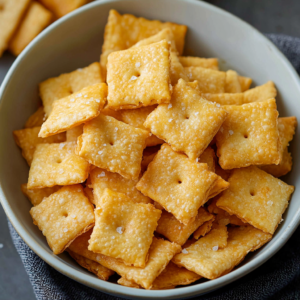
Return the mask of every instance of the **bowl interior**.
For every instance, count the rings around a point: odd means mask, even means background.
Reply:
[[[36,110],[38,101],[38,83],[46,79],[82,67],[99,60],[103,38],[103,33],[109,11],[112,7],[122,13],[130,13],[148,18],[185,24],[189,27],[184,54],[208,57],[218,57],[224,70],[230,68],[236,70],[242,75],[252,77],[255,85],[263,84],[269,80],[275,81],[279,94],[277,100],[280,116],[296,116],[300,121],[300,107],[299,103],[300,86],[298,77],[287,61],[277,49],[259,33],[244,22],[221,10],[200,1],[160,0],[143,1],[133,0],[95,2],[82,8],[59,20],[47,29],[20,55],[8,74],[1,88],[0,121],[0,168],[1,200],[5,210],[16,229],[35,252],[58,270],[74,279],[97,289],[120,296],[147,298],[159,297],[178,298],[191,296],[213,290],[246,274],[262,263],[277,251],[294,231],[299,221],[300,209],[300,164],[299,156],[300,140],[295,138],[290,147],[294,163],[293,170],[284,179],[287,183],[297,186],[285,216],[285,220],[279,227],[272,241],[258,251],[248,256],[244,263],[233,272],[219,279],[180,289],[161,291],[148,291],[131,289],[98,280],[92,275],[78,266],[65,254],[54,256],[50,250],[43,235],[33,223],[29,213],[31,205],[21,192],[20,185],[27,182],[28,167],[13,139],[12,131],[23,127],[26,120]]]

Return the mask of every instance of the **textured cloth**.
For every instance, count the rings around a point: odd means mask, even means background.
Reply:
[[[194,298],[204,300],[229,300],[282,299],[291,300],[300,299],[300,226],[282,249],[263,265],[254,271],[240,279],[214,292]],[[28,247],[9,223],[10,232],[15,246],[20,255],[38,300],[58,299],[61,300],[87,299],[92,300],[107,300],[120,299],[100,292],[80,284],[66,277],[58,272],[48,265],[41,259]],[[268,36],[281,50],[288,58],[300,75],[300,39],[282,35],[269,34]]]

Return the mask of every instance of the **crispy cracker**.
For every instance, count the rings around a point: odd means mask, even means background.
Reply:
[[[229,187],[229,183],[224,180],[220,177],[218,177],[218,178],[214,185],[211,189],[208,197],[209,199],[214,197],[216,196],[225,190]]]
[[[168,142],[174,150],[186,153],[190,159],[197,159],[207,147],[217,132],[227,116],[227,112],[216,105],[202,98],[198,92],[187,84],[184,80],[180,79],[174,89],[170,104],[160,104],[147,118],[144,126],[149,129],[152,133]]]
[[[116,111],[117,115],[118,114],[117,118],[115,115],[111,115],[113,117],[125,123],[137,128],[143,129],[149,131],[143,125],[145,121],[148,116],[157,106],[158,105],[152,105],[154,106],[140,107],[142,108],[132,109],[128,109]],[[156,135],[151,134],[146,140],[146,146],[149,147],[161,144],[164,142],[160,139],[155,136]],[[106,112],[103,114],[109,115],[111,114]]]
[[[132,281],[125,279],[127,278],[121,277],[122,278],[118,279],[117,283],[123,286],[134,288],[138,289],[142,288],[139,285]]]
[[[190,81],[188,77],[184,68],[180,62],[178,57],[176,53],[172,52],[170,52],[170,78],[172,86],[175,86],[173,85],[177,84],[178,80],[181,79],[185,80],[186,82]]]
[[[14,35],[9,44],[9,48],[11,52],[15,55],[19,55],[28,44],[45,28],[52,22],[53,16],[51,12],[37,2],[32,2],[29,7],[22,21]]]
[[[56,186],[48,188],[46,188],[31,190],[27,188],[27,184],[26,183],[21,185],[21,189],[24,195],[28,197],[28,198],[34,207],[35,206],[41,203],[44,199],[48,197],[55,192],[56,192],[61,188],[60,186]]]
[[[56,135],[50,136],[52,137],[42,138],[38,137],[38,134],[40,130],[40,127],[33,127],[31,128],[27,128],[13,131],[13,133],[15,140],[17,144],[22,150],[22,155],[26,160],[29,166],[31,165],[31,164],[36,147],[39,144],[50,143],[48,144],[55,143],[60,143],[65,141],[66,137],[65,133],[61,133]]]
[[[84,133],[78,138],[77,149],[77,153],[95,166],[120,174],[126,178],[135,180],[138,179],[140,173],[143,150],[145,148],[146,138],[150,135],[147,131],[130,126],[111,117],[100,114],[98,117],[84,124]]]
[[[48,79],[39,84],[39,91],[41,98],[43,102],[45,112],[48,117],[52,109],[52,104],[54,101],[68,96],[79,91],[88,86],[100,83],[105,81],[101,74],[100,63],[96,62],[82,69],[78,69],[70,73],[62,74],[60,76],[51,78]]]
[[[77,138],[81,135],[83,134],[83,124],[82,124],[78,126],[77,126],[66,131],[66,141],[69,142],[77,142]]]
[[[42,188],[47,187],[52,187],[56,185],[70,185],[83,182],[87,179],[89,170],[89,163],[75,154],[76,143],[61,143],[59,144],[41,144],[37,145],[29,173],[28,185],[26,186],[30,189]]]
[[[224,169],[229,169],[245,167],[251,165],[255,165],[276,164],[280,163],[281,157],[280,151],[281,147],[280,143],[277,123],[278,111],[277,111],[275,99],[272,99],[261,102],[257,102],[246,104],[239,106],[222,106],[229,114],[216,136],[217,150],[217,154],[220,166]]]
[[[242,221],[246,222],[259,229],[265,232],[272,234],[274,233],[281,219],[284,212],[288,205],[289,200],[294,190],[294,187],[287,184],[254,166],[251,166],[247,168],[237,169],[233,170],[231,177],[229,179],[230,187],[221,195],[216,204],[219,207],[234,215],[238,216]]]
[[[115,272],[107,268],[96,262],[77,254],[68,249],[67,250],[67,251],[72,258],[81,266],[86,269],[90,272],[95,274],[99,279],[106,281],[108,280],[110,276],[112,276]]]
[[[83,5],[91,1],[92,0],[62,0],[64,1],[58,0],[39,0],[42,4],[54,13],[57,18],[59,18],[78,8]]]
[[[45,119],[45,114],[44,109],[42,106],[38,108],[36,112],[31,115],[26,122],[24,127],[26,128],[39,127],[42,125]]]
[[[225,93],[241,93],[241,90],[242,92],[241,86],[237,72],[236,72],[232,70],[228,70],[226,73],[225,91]]]
[[[241,91],[244,92],[248,90],[249,90],[250,87],[252,83],[252,79],[248,77],[239,76],[239,79],[241,87]]]
[[[213,215],[209,214],[205,209],[201,207],[198,212],[198,214],[194,220],[185,225],[181,223],[171,214],[163,210],[161,217],[158,222],[158,227],[157,225],[156,231],[164,236],[172,242],[176,242],[177,244],[182,245],[186,242],[192,233],[200,226],[207,221],[213,218]]]
[[[128,197],[133,201],[137,203],[152,203],[151,199],[145,196],[139,191],[135,187],[139,180],[133,180],[125,178],[117,173],[113,173],[99,168],[94,168],[90,173],[90,177],[92,186],[94,190],[95,200],[94,204],[98,206],[106,188],[116,192],[125,194]]]
[[[190,160],[184,155],[173,151],[167,144],[163,144],[160,150],[148,167],[147,171],[143,175],[136,187],[140,191],[163,206],[165,210],[173,214],[182,224],[187,224],[192,221],[198,215],[198,210],[207,200],[210,191],[219,176],[208,170],[207,164],[201,164]]]
[[[0,36],[0,58],[3,53],[7,48],[9,43],[21,20],[27,8],[30,3],[30,0],[2,0],[0,3],[1,8],[0,17],[0,29],[1,27]]]
[[[194,232],[193,237],[197,240],[202,236],[204,236],[211,230],[213,222],[214,222],[214,218],[210,219],[212,220],[207,221],[204,223]]]
[[[199,159],[197,160],[201,163],[206,163],[208,166],[208,170],[212,172],[215,172],[215,166],[216,156],[214,151],[211,147],[207,147],[201,155]]]
[[[115,271],[121,276],[128,280],[133,281],[144,288],[150,289],[155,279],[165,268],[174,255],[180,251],[181,247],[175,243],[171,243],[154,237],[150,247],[148,260],[145,268],[140,268],[129,266],[114,258],[100,254],[93,253],[93,252],[88,250],[88,242],[91,232],[87,232],[76,239],[70,246],[70,250],[99,263],[108,268]]]
[[[218,61],[218,59],[216,58],[205,58],[186,56],[181,56],[180,55],[179,60],[183,67],[199,67],[211,69],[215,70],[219,70]]]
[[[64,98],[57,100],[52,103],[52,109],[48,117],[48,118],[42,126],[38,137],[47,137],[68,130],[88,121],[96,117],[100,114],[100,110],[102,109],[106,102],[107,92],[107,86],[104,82],[90,86],[86,87],[81,90],[77,93],[72,94]]]
[[[292,141],[295,131],[297,124],[297,118],[294,116],[290,117],[284,117],[278,118],[278,127],[280,139],[283,151],[284,151],[285,148],[289,146],[289,142]]]
[[[145,46],[114,52],[109,55],[107,65],[108,103],[109,108],[116,109],[129,109],[163,103],[169,103],[171,98],[169,71],[170,66],[169,57],[169,45],[166,40]]]
[[[121,15],[115,10],[110,10],[107,24],[106,25],[104,35],[104,42],[102,47],[101,62],[101,66],[105,69],[108,55],[114,51],[124,50],[129,48],[140,41],[156,34],[165,28],[171,28],[174,37],[177,50],[181,55],[183,51],[185,35],[187,30],[187,26],[168,22],[164,23],[156,20],[153,21],[142,18],[136,18],[135,16],[128,14]]]
[[[198,82],[199,90],[203,93],[225,93],[226,73],[224,72],[219,71],[200,67],[186,67],[184,68],[188,77],[191,81],[197,80]]]
[[[101,199],[101,205],[97,206],[95,213],[95,225],[89,243],[88,249],[94,252],[120,259],[127,265],[131,265],[142,268],[146,265],[149,248],[152,242],[153,233],[157,226],[157,222],[161,215],[161,211],[154,208],[152,204],[137,203],[133,201],[128,197],[121,193],[117,193],[106,188]]]
[[[71,244],[74,239],[94,226],[94,210],[92,205],[84,194],[83,189],[81,185],[75,185],[71,186],[62,187],[62,188],[45,199],[38,205],[30,209],[30,213],[33,219],[35,226],[36,224],[46,237],[49,246],[54,253],[55,254],[60,254]]]
[[[216,230],[211,230],[208,234],[186,249],[187,253],[182,253],[175,255],[172,261],[176,264],[184,267],[208,279],[215,279],[228,273],[245,258],[248,252],[253,251],[261,247],[270,240],[272,236],[257,229],[251,226],[246,226],[248,227],[229,228],[228,233],[229,233],[227,246],[223,249],[218,249],[214,248],[218,237]]]

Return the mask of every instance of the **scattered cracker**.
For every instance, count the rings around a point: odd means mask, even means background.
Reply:
[[[67,251],[72,258],[81,266],[86,269],[90,272],[95,274],[99,279],[106,281],[108,280],[110,276],[112,276],[115,272],[107,268],[96,262],[77,254],[68,249],[67,250]]]
[[[226,73],[225,89],[225,93],[241,93],[241,90],[242,92],[241,86],[237,72],[236,72],[232,70],[228,70]]]
[[[218,178],[218,176],[208,170],[207,164],[201,164],[190,160],[184,155],[173,151],[167,144],[163,144],[160,150],[148,167],[147,171],[143,175],[136,187],[145,195],[156,201],[164,207],[164,209],[171,213],[182,223],[187,224],[193,220],[198,215],[198,210],[207,200],[210,190]]]
[[[54,101],[68,96],[79,91],[88,86],[100,83],[105,81],[101,74],[100,63],[96,62],[84,68],[76,70],[70,73],[63,74],[57,77],[50,78],[40,83],[39,88],[40,95],[43,102],[45,112],[48,117],[52,109],[52,104]]]
[[[157,225],[156,231],[166,237],[169,241],[174,242],[182,246],[188,239],[193,232],[200,226],[211,219],[213,219],[213,215],[209,214],[206,210],[201,207],[198,212],[198,214],[194,220],[185,225],[181,223],[171,214],[163,210],[161,217],[158,222],[158,227]]]
[[[163,103],[170,103],[171,93],[169,85],[169,45],[166,40],[149,45],[111,53],[108,58],[107,68],[108,100],[108,107],[114,109],[129,109]]]
[[[109,189],[116,192],[125,194],[128,197],[133,201],[137,203],[152,203],[151,199],[145,196],[139,191],[135,187],[139,180],[133,180],[125,178],[117,173],[113,173],[103,169],[95,168],[90,173],[91,183],[94,190],[95,197],[94,204],[99,205],[101,199],[104,193],[105,189]]]
[[[96,253],[100,253],[115,258],[120,259],[127,265],[131,265],[142,268],[146,265],[149,248],[152,242],[153,233],[157,226],[157,222],[161,215],[161,211],[154,208],[153,204],[136,203],[124,194],[114,192],[106,188],[101,199],[101,204],[95,211],[95,216],[96,222],[89,243],[88,249]]]
[[[228,273],[245,258],[248,252],[253,251],[261,247],[270,240],[272,236],[248,225],[247,227],[229,228],[228,232],[229,234],[227,248],[215,250],[216,244],[218,237],[217,231],[213,229],[204,237],[200,239],[189,247],[187,249],[188,253],[186,254],[181,253],[174,256],[172,261],[176,264],[184,267],[208,279],[214,279],[219,277]]]
[[[100,114],[100,110],[102,109],[106,102],[107,92],[107,87],[105,83],[101,83],[86,87],[76,93],[70,95],[64,98],[57,100],[52,103],[52,109],[46,121],[42,126],[38,137],[47,137],[70,129],[78,126],[83,123],[88,121],[96,117]]]
[[[275,86],[273,82],[272,81],[268,81],[267,83],[257,87],[251,89],[244,92],[243,94],[244,96],[243,103],[247,103],[263,101],[271,98],[275,98],[277,95],[277,91]]]
[[[281,148],[279,137],[277,123],[278,111],[277,111],[275,99],[271,99],[266,101],[246,104],[239,106],[222,106],[229,114],[216,136],[217,148],[217,155],[219,159],[220,166],[224,169],[229,169],[245,167],[251,165],[280,164],[281,156],[280,150]]]
[[[32,2],[29,7],[22,21],[14,35],[9,44],[9,48],[11,52],[15,55],[19,55],[28,44],[45,28],[52,22],[53,16],[51,12],[37,2]]]
[[[184,47],[184,41],[187,29],[187,26],[168,22],[164,23],[156,20],[153,21],[142,18],[136,18],[135,16],[128,14],[121,15],[115,10],[110,10],[107,24],[106,25],[104,35],[104,42],[102,47],[101,66],[105,68],[108,56],[111,52],[128,49],[139,41],[154,35],[165,28],[171,28],[174,37],[177,50],[181,55]]]
[[[77,153],[95,166],[120,174],[126,178],[135,180],[139,177],[143,152],[146,142],[146,138],[150,135],[147,131],[130,126],[111,117],[100,114],[98,117],[84,124],[84,133],[78,138],[77,149]]]
[[[30,0],[1,0],[1,8],[0,29],[1,27],[0,36],[0,57],[2,56],[3,52],[7,49],[8,45],[22,18],[27,8],[30,3]]]
[[[94,216],[93,206],[85,196],[81,185],[72,185],[74,186],[62,187],[62,188],[45,199],[38,205],[30,209],[30,213],[33,219],[35,226],[36,224],[46,237],[49,246],[54,253],[55,254],[61,254],[78,236],[87,231],[94,226],[95,217]]]
[[[60,186],[56,186],[48,188],[46,188],[31,190],[27,188],[27,184],[26,183],[21,185],[21,189],[24,195],[28,197],[28,198],[34,207],[41,203],[44,199],[48,197],[52,194],[56,192],[61,188]]]
[[[13,133],[15,140],[17,144],[22,150],[22,155],[26,160],[29,166],[31,165],[34,153],[36,148],[38,144],[53,143],[60,143],[65,141],[66,137],[65,133],[62,133],[45,138],[40,138],[39,139],[38,134],[40,130],[40,127],[35,127],[31,128],[27,128],[13,131]]]
[[[160,104],[147,118],[144,126],[149,129],[152,133],[168,142],[174,150],[186,153],[191,159],[196,160],[207,147],[217,132],[227,116],[227,112],[214,104],[202,98],[198,92],[187,84],[184,80],[180,79],[174,89],[171,101],[171,107],[167,104]]]
[[[215,70],[219,70],[218,61],[218,59],[216,58],[205,58],[186,56],[181,56],[180,55],[179,60],[183,67],[199,67],[211,69]]]
[[[219,207],[234,215],[238,216],[240,219],[265,232],[272,234],[274,233],[288,204],[290,197],[294,190],[294,187],[287,184],[254,166],[251,166],[247,168],[233,170],[231,177],[229,179],[230,187],[221,195],[216,204]]]
[[[28,185],[26,186],[30,189],[49,187],[57,185],[70,185],[83,182],[87,179],[89,170],[89,163],[74,153],[76,145],[75,143],[62,143],[58,144],[41,144],[37,145],[33,158],[29,174]]]
[[[31,115],[26,122],[24,127],[26,128],[39,127],[42,125],[45,119],[45,114],[44,109],[43,107],[39,107],[36,112]]]

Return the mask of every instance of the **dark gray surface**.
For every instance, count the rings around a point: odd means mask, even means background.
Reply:
[[[224,9],[240,17],[254,26],[263,32],[274,33],[282,33],[294,36],[300,36],[300,0],[212,0],[207,1]],[[3,248],[0,247],[0,300],[13,300],[18,299],[27,300],[35,298],[26,273],[19,257],[12,243],[8,229],[5,213],[0,205],[0,244],[3,244]],[[1,83],[9,67],[13,61],[13,57],[6,53],[0,60],[0,81]]]

